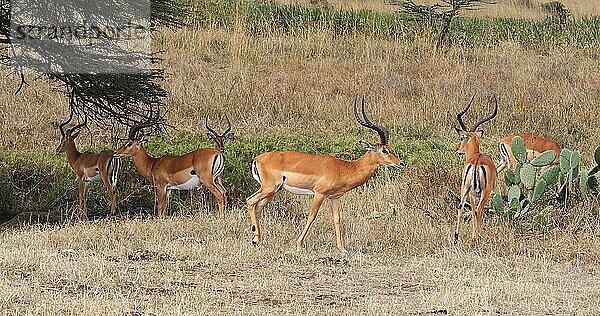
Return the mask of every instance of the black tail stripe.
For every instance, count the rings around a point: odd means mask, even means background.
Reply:
[[[484,188],[487,188],[487,174],[485,169],[482,165],[480,168],[481,168],[484,180]]]
[[[463,178],[463,183],[466,183],[468,175],[472,167],[473,166],[469,164],[466,171],[465,170],[464,180]]]
[[[261,178],[259,172],[259,170],[258,170],[256,161],[253,161],[252,163],[252,167],[254,171],[254,172],[258,178],[259,183],[261,182]]]

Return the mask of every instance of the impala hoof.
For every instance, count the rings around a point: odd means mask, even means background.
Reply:
[[[251,242],[253,246],[258,246],[259,242],[259,239],[255,237],[254,237]]]

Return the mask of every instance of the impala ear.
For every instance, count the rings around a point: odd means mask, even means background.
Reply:
[[[474,132],[480,137],[482,137],[484,133],[485,132],[481,129]]]
[[[215,141],[215,137],[213,133],[209,132],[206,133],[208,134],[206,134],[209,140],[214,141]]]
[[[230,134],[226,135],[226,139],[227,139],[231,141],[233,141],[235,138],[234,133],[228,133]]]
[[[374,146],[372,144],[365,140],[360,140],[359,143],[365,150],[369,150],[374,151],[376,150]]]

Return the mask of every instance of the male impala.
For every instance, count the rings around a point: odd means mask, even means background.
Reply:
[[[202,184],[214,195],[219,211],[219,215],[223,216],[226,203],[226,192],[222,185],[216,180],[222,172],[224,167],[224,156],[218,149],[210,148],[199,149],[181,156],[167,155],[156,158],[150,156],[143,146],[147,141],[147,137],[139,132],[145,127],[151,126],[153,122],[150,121],[136,125],[130,129],[127,142],[118,149],[117,156],[131,156],[136,170],[156,187],[156,191],[158,203],[158,213],[159,217],[165,217],[171,190],[191,190],[197,188]]]
[[[232,126],[229,119],[226,114],[226,118],[228,125],[227,129],[221,134],[218,133],[208,125],[208,116],[205,117],[205,127],[208,131],[206,136],[215,143],[215,148],[219,150],[221,153],[225,153],[225,145],[226,141],[234,141],[234,133],[230,132]]]
[[[461,128],[455,128],[461,141],[455,153],[466,156],[466,162],[461,175],[462,182],[461,183],[460,194],[461,200],[457,214],[457,222],[455,234],[455,243],[459,238],[459,230],[461,222],[463,218],[463,210],[467,197],[469,198],[471,207],[473,214],[473,227],[472,236],[474,239],[481,229],[485,206],[492,194],[497,182],[497,173],[495,165],[491,157],[480,153],[479,144],[483,131],[477,129],[480,125],[491,120],[496,116],[498,108],[497,98],[494,95],[495,108],[493,114],[475,124],[473,128],[468,129],[461,117],[468,111],[473,102],[475,96],[474,94],[469,103],[465,109],[457,114],[457,120]],[[478,204],[474,204],[477,197],[479,200]]]
[[[513,134],[505,137],[499,144],[499,149],[502,159],[497,166],[497,174],[507,168],[514,169],[516,165],[516,161],[511,149],[512,145],[512,141],[516,136],[520,136],[524,141],[527,152],[527,160],[529,161],[545,151],[549,150],[553,150],[556,154],[554,162],[551,164],[557,165],[560,161],[560,157],[561,147],[554,141],[530,134]]]
[[[381,143],[377,144],[372,144],[364,140],[359,142],[367,152],[359,159],[352,161],[346,161],[327,155],[318,155],[299,152],[283,151],[273,151],[265,153],[255,158],[252,164],[252,175],[260,184],[260,189],[247,199],[247,205],[252,224],[251,229],[254,233],[253,244],[257,245],[261,238],[261,231],[257,211],[263,208],[273,197],[276,192],[281,189],[297,194],[314,195],[306,224],[297,241],[297,250],[302,250],[303,242],[308,230],[313,222],[322,203],[326,199],[331,200],[331,207],[336,235],[337,246],[341,251],[345,251],[340,225],[339,199],[343,194],[364,183],[370,179],[379,166],[386,165],[401,167],[402,163],[389,147],[388,142],[389,133],[385,128],[377,126],[368,120],[365,114],[365,101],[363,96],[362,103],[362,111],[359,115],[355,98],[354,111],[358,123],[377,132]]]
[[[208,130],[207,135],[209,139],[215,142],[215,148],[223,154],[225,153],[225,145],[226,141],[234,141],[234,133],[230,131],[232,127],[229,119],[227,115],[226,116],[227,121],[228,125],[227,129],[221,134],[218,133],[208,125],[208,114],[205,118],[205,128]],[[222,188],[222,176],[223,175],[219,174],[216,180]]]
[[[116,185],[120,162],[119,157],[113,157],[114,152],[107,150],[103,150],[97,154],[86,151],[81,153],[77,150],[74,139],[78,136],[81,128],[85,126],[85,122],[66,130],[63,128],[73,119],[73,112],[71,111],[69,119],[58,126],[62,136],[60,144],[56,149],[57,153],[65,152],[70,166],[76,175],[77,179],[79,195],[79,204],[78,215],[80,219],[87,219],[87,213],[86,200],[89,183],[102,180],[107,189],[111,204],[111,215],[114,215],[116,211]]]

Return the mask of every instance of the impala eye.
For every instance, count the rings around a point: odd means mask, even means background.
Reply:
[[[388,149],[387,148],[383,148],[381,151],[383,155],[388,155],[390,153]]]

